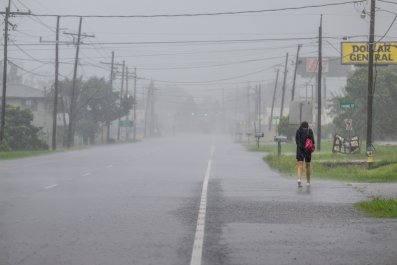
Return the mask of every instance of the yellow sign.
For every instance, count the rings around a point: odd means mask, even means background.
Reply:
[[[368,43],[352,42],[342,42],[341,44],[342,60],[342,64],[368,64],[369,54],[369,47]],[[383,42],[375,44],[374,55],[374,62],[378,64],[397,64],[397,42]]]

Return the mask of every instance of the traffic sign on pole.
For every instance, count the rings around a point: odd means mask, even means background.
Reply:
[[[344,102],[340,103],[340,108],[343,109],[353,109],[355,107],[355,103],[353,102]]]

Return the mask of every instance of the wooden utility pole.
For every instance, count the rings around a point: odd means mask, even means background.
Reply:
[[[135,67],[134,70],[134,112],[133,131],[133,140],[136,141],[136,137],[137,129],[136,131],[137,121],[136,116],[137,100],[136,95],[137,97],[137,72]]]
[[[69,148],[74,145],[74,139],[76,116],[76,98],[78,94],[76,90],[77,76],[77,70],[79,59],[79,55],[81,40],[82,37],[95,37],[94,35],[90,35],[84,34],[81,33],[82,25],[82,17],[80,17],[79,22],[79,27],[78,34],[70,33],[63,33],[67,35],[73,35],[71,36],[77,35],[76,51],[74,67],[73,76],[70,107],[69,116],[69,125],[68,129],[67,146]]]
[[[114,51],[112,51],[111,56],[111,62],[110,79],[110,93],[113,93],[113,89],[114,71]],[[110,144],[110,121],[107,121],[106,124],[106,143]]]
[[[284,101],[285,95],[286,86],[286,82],[288,70],[288,54],[287,52],[286,57],[285,65],[284,76],[282,88],[282,96],[281,100],[280,115],[279,119],[281,120],[283,116]]]
[[[115,65],[121,65],[115,63],[115,55],[114,51],[112,51],[111,56],[111,61],[110,63],[106,62],[99,62],[102,64],[110,65],[110,75],[109,79],[110,87],[110,93],[114,92],[113,91],[113,82],[115,78],[115,72],[114,74]],[[111,121],[106,121],[106,143],[110,143],[110,127]]]
[[[56,34],[55,53],[55,73],[54,94],[54,99],[53,114],[53,118],[52,139],[52,150],[56,150],[57,132],[57,123],[58,103],[58,88],[59,68],[59,32],[60,16],[57,16]]]
[[[10,15],[28,15],[31,13],[29,12],[12,12],[10,11],[11,5],[11,0],[9,0],[5,12],[0,12],[0,14],[5,15],[4,18],[4,47],[3,70],[3,77],[2,100],[1,112],[0,133],[0,144],[2,143],[4,139],[5,129],[5,123],[6,101],[7,79],[8,52],[8,38],[9,24],[9,19]]]
[[[249,136],[251,128],[251,115],[250,98],[250,86],[248,86],[247,89],[247,124],[246,129],[247,137],[249,140]]]
[[[367,148],[372,146],[372,142],[373,112],[373,105],[374,85],[374,81],[373,77],[374,71],[373,67],[374,65],[374,53],[375,45],[374,41],[375,21],[375,6],[376,2],[375,0],[371,0],[370,22],[369,45],[369,50],[368,73],[368,84],[367,107],[367,131],[366,142]]]
[[[297,52],[296,57],[295,67],[293,80],[292,91],[291,101],[294,101],[295,88],[296,82],[296,78],[297,72],[299,61],[299,55],[300,49],[302,45],[300,44],[298,44]]]
[[[6,7],[4,23],[5,24],[4,43],[4,49],[3,70],[3,81],[2,102],[1,122],[0,139],[0,143],[2,143],[4,138],[5,124],[6,99],[7,76],[7,66],[8,60],[7,56],[8,40],[8,27],[9,23],[8,21],[10,13],[10,1],[12,0],[9,0],[9,4],[8,7]]]
[[[321,127],[322,101],[321,95],[322,89],[321,83],[322,79],[322,14],[320,20],[319,34],[319,38],[318,59],[318,76],[317,80],[318,84],[317,95],[317,103],[318,107],[317,118],[317,145],[316,147],[318,151],[321,151]]]
[[[155,105],[154,91],[155,89],[154,84],[151,89],[151,93],[150,100],[151,98],[150,109],[150,136],[152,137],[154,134],[155,127],[156,123],[155,118],[155,114],[154,103]]]
[[[78,34],[75,60],[73,76],[73,82],[71,94],[71,98],[69,115],[69,119],[68,136],[67,147],[70,148],[74,143],[74,139],[75,123],[74,125],[75,120],[75,116],[76,94],[76,88],[77,70],[79,57],[80,41],[81,37],[82,17],[80,17]]]
[[[262,103],[261,94],[261,84],[259,84],[258,87],[258,125],[259,133],[263,132],[261,130],[261,117],[262,111],[261,107]]]
[[[123,96],[124,85],[125,71],[125,61],[123,61],[122,66],[122,71],[121,82],[121,86],[119,98],[120,102],[120,108],[121,108]],[[120,125],[121,117],[119,117],[118,120],[117,138],[117,140],[120,140]]]
[[[149,111],[149,105],[151,101],[151,85],[149,85],[147,94],[145,110],[145,120],[144,137],[148,136],[147,135],[147,127]]]
[[[125,67],[125,84],[126,82],[125,97],[128,98],[129,98],[129,94],[128,96],[129,90],[129,71],[128,67]],[[126,135],[126,141],[128,141],[129,137],[129,123],[128,125],[129,117],[129,110],[125,118],[126,125],[125,129]]]
[[[272,128],[273,116],[274,106],[275,102],[276,94],[278,83],[279,73],[279,69],[277,69],[276,76],[274,91],[273,95],[272,102],[271,112],[269,120],[269,130],[270,132]]]

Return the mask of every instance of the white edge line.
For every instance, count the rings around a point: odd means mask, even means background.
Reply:
[[[46,190],[54,188],[58,186],[58,184],[53,184],[55,185],[46,186],[45,188]]]
[[[91,175],[91,172],[88,172],[82,175],[80,176],[85,177]]]
[[[208,186],[210,174],[211,170],[212,160],[209,160],[204,180],[203,185],[201,197],[198,217],[195,235],[192,252],[190,265],[201,265],[204,238],[205,224],[206,216],[207,200]],[[211,159],[214,153],[214,146],[212,146],[211,151]]]

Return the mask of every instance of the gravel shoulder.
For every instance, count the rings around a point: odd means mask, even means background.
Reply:
[[[397,183],[351,183],[351,184],[354,188],[362,193],[367,197],[371,199],[376,198],[388,199],[392,198],[397,199]]]

